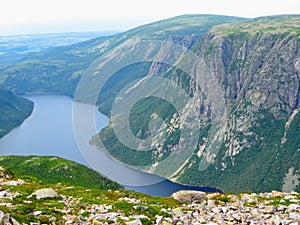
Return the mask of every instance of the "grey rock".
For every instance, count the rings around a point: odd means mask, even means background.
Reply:
[[[34,216],[38,216],[42,214],[44,212],[40,211],[34,211],[33,214]]]
[[[156,216],[156,221],[155,219],[156,225],[161,225],[163,220],[163,216]]]
[[[6,225],[20,225],[15,219],[10,216],[10,214],[5,213],[1,211],[0,212],[0,224],[3,225],[1,224]]]
[[[27,197],[29,198],[35,195],[37,200],[45,198],[54,198],[58,197],[57,193],[51,188],[45,188],[37,190],[29,196]]]
[[[194,201],[200,201],[206,198],[206,193],[201,191],[196,191],[182,190],[177,192],[176,192],[172,194],[172,197],[176,200],[177,200],[182,203],[190,203]]]
[[[287,208],[288,212],[300,211],[298,210],[300,210],[300,206],[297,204],[291,204],[288,206],[288,210]]]
[[[128,225],[142,225],[141,221],[139,219],[132,221],[128,222],[124,222]]]

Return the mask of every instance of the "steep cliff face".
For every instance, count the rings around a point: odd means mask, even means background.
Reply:
[[[204,57],[211,71],[217,78],[220,85],[227,113],[226,126],[222,146],[212,165],[206,171],[197,173],[194,163],[200,161],[194,156],[189,168],[185,168],[178,180],[184,182],[199,183],[205,185],[216,185],[224,190],[240,191],[244,189],[259,190],[283,189],[288,190],[295,189],[300,190],[298,178],[300,173],[299,156],[299,117],[298,113],[299,101],[300,73],[299,69],[300,57],[299,27],[296,22],[296,18],[282,17],[281,23],[276,19],[259,19],[251,22],[220,26],[214,27],[195,48],[198,54]],[[289,133],[289,138],[285,137]]]
[[[152,62],[142,82],[131,87],[135,89],[149,78],[158,76],[171,79],[187,92],[191,98],[183,106],[179,112],[163,101],[155,104],[153,99],[138,103],[132,111],[131,128],[138,137],[146,138],[152,135],[151,151],[139,151],[122,144],[114,134],[113,127],[119,125],[113,123],[92,141],[99,145],[99,138],[113,157],[132,166],[159,174],[183,183],[218,187],[225,191],[239,191],[250,189],[254,191],[283,190],[299,190],[300,160],[299,100],[300,60],[299,16],[280,16],[256,19],[244,22],[215,26],[202,37],[189,36],[169,36],[168,40],[160,48],[156,62]],[[196,135],[192,132],[197,130],[197,144],[195,148],[189,143],[180,141],[185,128],[193,133],[183,137],[193,143]],[[151,119],[163,118],[165,123],[159,124],[151,133],[149,126]],[[189,49],[184,52],[175,52],[178,44]],[[154,93],[161,89],[169,90],[163,84],[152,89]],[[162,138],[165,132],[167,137]],[[171,66],[168,62],[174,62]]]

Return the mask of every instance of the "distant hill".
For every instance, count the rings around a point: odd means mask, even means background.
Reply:
[[[71,185],[94,189],[108,189],[115,190],[120,189],[123,187],[116,183],[101,175],[95,171],[83,165],[61,158],[57,157],[45,156],[0,156],[0,165],[4,166],[8,169],[15,175],[19,177],[24,176],[31,176],[36,178],[46,183],[53,183],[51,184],[62,182]]]
[[[2,137],[10,131],[15,127],[20,125],[31,113],[33,108],[33,103],[30,101],[26,99],[17,96],[3,87],[0,86],[0,138]]]

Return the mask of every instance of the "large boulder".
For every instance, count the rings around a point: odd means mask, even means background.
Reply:
[[[206,198],[206,193],[201,191],[187,190],[183,190],[176,192],[172,194],[172,197],[176,200],[177,200],[182,203],[190,203],[196,201],[201,201]]]
[[[45,188],[37,190],[29,196],[27,197],[29,198],[35,195],[37,200],[44,198],[54,198],[58,197],[57,193],[51,188]]]

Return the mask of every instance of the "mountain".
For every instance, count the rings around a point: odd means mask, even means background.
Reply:
[[[13,94],[13,93],[1,86],[0,87],[0,112],[1,110],[0,119],[0,138],[2,137],[9,132],[15,127],[18,126],[23,123],[24,120],[31,114],[33,107],[33,103],[30,101],[26,99],[17,96]]]
[[[267,17],[214,26],[203,36],[197,40],[189,40],[185,37],[169,37],[167,42],[159,47],[158,52],[160,63],[154,62],[149,65],[144,65],[145,71],[135,76],[136,67],[131,65],[120,70],[109,79],[101,90],[104,97],[99,106],[99,110],[109,115],[114,104],[120,107],[112,116],[110,125],[91,141],[100,148],[104,147],[113,157],[135,168],[159,174],[181,183],[217,187],[224,191],[236,192],[249,189],[253,191],[269,191],[273,189],[288,191],[299,190],[300,167],[299,160],[300,132],[299,121],[300,73],[299,30],[300,15]],[[116,65],[124,59],[133,58],[136,52],[123,52],[121,46],[98,63],[105,72],[105,65]],[[191,97],[190,100],[176,93],[174,84],[168,89],[169,84],[154,80],[158,76],[172,80]],[[176,48],[177,43],[185,45],[190,52],[179,52]],[[138,49],[142,44],[138,42],[123,49]],[[151,124],[157,116],[163,119],[164,123]],[[174,55],[182,61],[178,62],[173,60],[175,67],[170,64]],[[156,99],[162,91],[167,100]],[[175,105],[184,103],[179,113]],[[91,75],[99,75],[91,69]],[[152,139],[149,146],[146,141]],[[126,133],[133,132],[133,137]],[[119,79],[124,83],[121,87]],[[140,82],[133,82],[136,78]],[[127,90],[122,92],[123,87]]]
[[[205,15],[206,16],[196,15],[190,15],[188,16],[181,16],[157,22],[136,28],[124,33],[112,36],[105,36],[77,44],[66,46],[52,48],[42,51],[30,54],[16,62],[14,65],[9,66],[2,71],[0,75],[0,82],[11,90],[17,93],[54,93],[59,94],[74,95],[79,80],[86,70],[94,60],[106,52],[111,50],[134,37],[149,39],[163,40],[170,35],[192,35],[195,39],[207,32],[213,25],[229,22],[242,20],[241,18],[221,16]]]
[[[300,134],[299,120],[300,74],[300,15],[288,15],[265,17],[250,19],[209,15],[190,15],[177,17],[142,26],[121,34],[92,40],[75,45],[50,49],[39,53],[32,54],[18,63],[3,70],[0,75],[0,81],[14,92],[39,93],[58,93],[72,95],[78,101],[97,104],[100,111],[110,117],[110,125],[90,140],[93,144],[106,151],[113,157],[131,167],[161,175],[181,183],[215,187],[225,191],[239,192],[243,190],[262,191],[281,190],[285,191],[300,190],[299,138]]]
[[[83,165],[58,157],[44,156],[0,156],[0,165],[4,166],[16,176],[20,177],[24,176],[28,176],[33,177],[46,183],[53,184],[57,183],[62,182],[69,185],[73,185],[86,188],[97,189],[109,189],[114,190],[121,189],[122,186],[110,180],[89,168]]]

